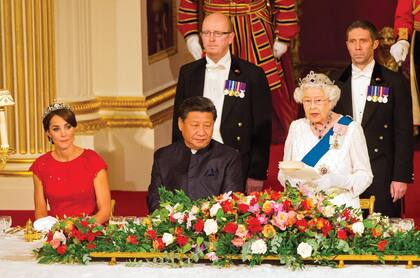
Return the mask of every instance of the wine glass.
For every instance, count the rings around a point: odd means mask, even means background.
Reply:
[[[12,223],[12,219],[11,216],[0,216],[0,234],[4,234],[6,230],[10,228]]]

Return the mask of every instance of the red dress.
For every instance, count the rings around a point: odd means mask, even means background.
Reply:
[[[94,179],[99,171],[108,167],[105,162],[94,150],[85,149],[81,155],[71,161],[65,162],[58,161],[53,158],[51,152],[46,153],[35,160],[30,169],[42,182],[44,193],[50,208],[50,215],[62,218],[65,216],[81,216],[82,214],[91,215],[95,213],[96,209],[96,197],[94,187]]]

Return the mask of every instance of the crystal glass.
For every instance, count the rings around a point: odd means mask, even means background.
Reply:
[[[6,230],[7,230],[11,227],[12,221],[12,220],[11,216],[0,216],[0,234],[4,234]]]

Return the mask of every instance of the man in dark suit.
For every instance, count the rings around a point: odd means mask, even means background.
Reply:
[[[336,112],[346,115],[351,115],[355,121],[361,123],[366,137],[369,155],[374,178],[372,184],[361,196],[366,198],[373,194],[376,198],[375,211],[391,217],[399,217],[401,213],[401,200],[407,191],[407,184],[413,181],[413,157],[412,112],[411,97],[407,82],[401,74],[389,70],[374,60],[374,50],[378,46],[377,33],[375,26],[371,23],[366,21],[356,21],[347,28],[347,39],[346,44],[353,63],[334,77],[336,83],[342,90],[341,97],[335,108]]]
[[[178,116],[177,109],[184,99],[193,96],[205,96],[212,100],[220,117],[215,123],[213,139],[237,149],[240,153],[244,178],[247,192],[260,191],[266,178],[269,159],[269,151],[271,136],[271,94],[265,74],[261,68],[230,54],[229,47],[233,40],[234,34],[231,29],[231,24],[228,18],[221,14],[216,13],[207,16],[203,22],[201,36],[206,54],[204,58],[183,66],[180,71],[174,106],[173,129],[173,141],[179,140],[181,137],[176,124]]]
[[[219,195],[230,191],[235,192],[243,192],[244,189],[243,184],[240,159],[239,154],[235,149],[211,139],[213,132],[213,125],[217,117],[217,113],[212,101],[204,97],[197,96],[186,99],[179,108],[178,126],[181,131],[183,139],[160,149],[155,152],[151,178],[151,183],[148,190],[148,208],[150,213],[159,206],[159,200],[158,187],[162,185],[169,190],[181,189],[193,200],[214,195]]]

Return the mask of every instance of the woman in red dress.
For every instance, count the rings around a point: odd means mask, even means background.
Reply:
[[[74,143],[75,130],[77,123],[74,112],[66,105],[61,103],[55,103],[48,107],[43,118],[43,126],[49,140],[54,146],[54,150],[46,153],[37,159],[29,169],[33,172],[34,186],[35,218],[38,219],[50,215],[59,217],[89,215],[95,218],[99,225],[109,220],[111,207],[110,192],[105,162],[95,151],[78,147]],[[49,203],[50,211],[46,210]]]

